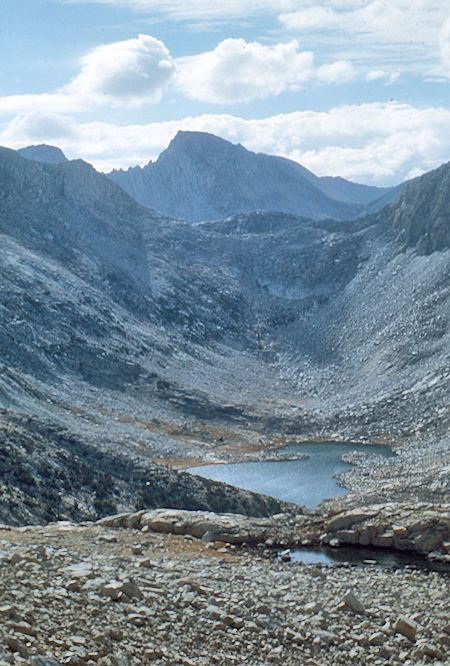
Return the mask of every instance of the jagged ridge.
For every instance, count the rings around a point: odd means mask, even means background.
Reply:
[[[368,203],[372,202],[372,209],[376,209],[375,199],[388,195],[391,190],[360,185],[336,178],[319,178],[299,164],[283,158],[254,153],[208,133],[180,131],[155,163],[151,162],[143,168],[136,167],[126,170],[114,170],[108,176],[141,203],[170,215],[191,222],[221,219],[233,214],[258,210],[280,211],[317,219],[325,218],[346,219],[363,214]]]

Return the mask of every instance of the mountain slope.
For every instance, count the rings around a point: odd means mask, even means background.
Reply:
[[[167,218],[138,204],[118,186],[81,161],[52,164],[33,162],[3,148],[0,153],[0,405],[11,413],[23,412],[70,430],[77,439],[87,439],[97,451],[123,454],[131,460],[179,458],[190,460],[226,459],[240,446],[251,447],[285,436],[417,442],[417,455],[435,456],[431,444],[444,447],[449,427],[449,297],[448,186],[450,174],[449,164],[411,183],[397,202],[370,216],[350,221],[316,221],[282,213],[246,213],[224,221],[193,226]]]
[[[320,177],[314,176],[314,184],[326,194],[332,198],[338,201],[360,204],[368,204],[376,201],[382,197],[389,197],[391,192],[396,188],[386,188],[363,185],[348,181],[341,177]],[[393,193],[393,197],[392,201],[397,197]]]
[[[365,205],[386,194],[388,190],[358,185],[341,179],[319,178],[297,163],[283,158],[253,153],[240,145],[235,145],[208,133],[180,131],[155,163],[151,162],[143,168],[138,167],[110,172],[109,177],[131,194],[140,203],[175,217],[191,222],[220,219],[238,213],[259,210],[273,210],[291,213],[316,219],[325,218],[346,219],[363,214]]]

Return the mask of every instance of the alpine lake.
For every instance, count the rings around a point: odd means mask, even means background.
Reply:
[[[323,500],[343,496],[348,492],[339,482],[339,476],[350,469],[352,464],[343,460],[341,456],[354,452],[377,457],[380,463],[396,455],[391,448],[383,445],[370,445],[329,442],[307,442],[287,445],[283,450],[283,454],[288,457],[292,454],[292,459],[267,461],[204,465],[190,468],[189,472],[210,479],[223,482],[241,488],[266,495],[315,510]],[[436,565],[419,556],[406,553],[369,548],[349,547],[332,548],[324,547],[320,549],[301,549],[292,551],[291,560],[306,563],[320,563],[326,565],[354,565],[400,567],[409,566],[416,568],[436,569]]]

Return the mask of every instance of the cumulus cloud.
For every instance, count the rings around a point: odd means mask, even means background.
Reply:
[[[383,63],[390,63],[394,57],[402,61],[403,68],[427,73],[443,73],[435,68],[440,64],[438,42],[442,26],[449,17],[448,0],[369,0],[279,0],[275,3],[271,0],[174,0],[59,0],[59,2],[108,4],[130,9],[153,18],[158,15],[171,20],[190,22],[195,28],[205,22],[241,20],[251,16],[259,16],[279,21],[281,27],[291,36],[314,34],[315,44],[319,39],[329,52],[338,53],[345,43],[345,57],[366,64],[370,59],[373,69],[378,68]],[[352,45],[344,41],[352,35]],[[442,61],[448,61],[446,55]]]
[[[64,90],[70,95],[86,98],[101,103],[125,104],[136,105],[146,102],[156,103],[161,99],[163,92],[174,72],[174,63],[166,46],[156,38],[141,34],[136,38],[97,47],[83,57],[81,71]]]
[[[210,114],[176,121],[121,126],[107,123],[83,123],[76,127],[72,121],[68,121],[66,135],[62,133],[57,143],[69,157],[81,157],[93,163],[99,170],[108,171],[113,168],[144,164],[158,156],[179,129],[211,132],[255,151],[281,155],[296,160],[319,175],[339,175],[355,181],[381,185],[393,184],[404,180],[410,176],[433,168],[446,161],[450,152],[450,137],[448,133],[450,122],[450,110],[439,107],[418,108],[410,105],[391,102],[341,106],[325,112],[303,111],[260,119],[247,119],[225,114]],[[14,120],[0,136],[0,142],[15,148],[25,145],[21,124]],[[41,117],[37,135],[28,134],[27,143],[46,141],[42,133],[43,121]],[[64,118],[60,118],[59,126],[64,128]],[[57,118],[52,117],[51,122],[58,125]],[[29,133],[34,125],[28,124]]]
[[[336,61],[314,68],[314,55],[308,51],[301,51],[296,40],[269,46],[256,42],[247,42],[243,39],[225,39],[213,51],[175,60],[161,41],[151,36],[141,34],[136,38],[102,45],[90,51],[80,60],[81,68],[69,84],[52,93],[0,97],[0,113],[26,114],[30,108],[47,112],[77,113],[106,105],[119,107],[136,106],[160,102],[164,92],[172,85],[172,90],[196,101],[217,104],[243,103],[278,95],[288,89],[294,90],[306,82],[341,83],[354,79],[356,75],[352,65],[347,61]]]
[[[341,60],[325,64],[317,69],[314,66],[314,55],[308,51],[300,51],[296,40],[271,46],[267,46],[257,42],[247,42],[243,39],[228,39],[221,42],[213,51],[177,60],[176,88],[189,98],[207,103],[222,104],[242,103],[278,95],[288,89],[296,89],[303,83],[335,84],[344,83],[356,79],[357,74],[353,66],[349,61]]]
[[[177,89],[192,99],[215,103],[240,103],[279,94],[290,86],[307,81],[313,75],[313,54],[309,52],[300,52],[298,42],[294,40],[288,43],[266,46],[256,42],[247,43],[244,39],[225,39],[213,51],[190,57],[179,59],[177,63]]]
[[[150,35],[140,35],[136,38],[100,46],[87,53],[81,60],[81,69],[69,84],[51,93],[15,95],[0,97],[0,113],[26,114],[30,109],[58,113],[74,113],[88,110],[95,106],[102,106],[106,104],[114,106],[135,106],[159,102],[175,71],[175,64],[166,46],[160,41]]]

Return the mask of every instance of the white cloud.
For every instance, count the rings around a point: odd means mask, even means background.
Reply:
[[[8,144],[12,144],[16,145],[18,138],[27,145],[30,142],[35,143],[79,139],[79,129],[77,124],[73,118],[63,115],[55,113],[36,110],[21,116],[16,116],[11,122],[1,135],[3,141]]]
[[[168,50],[162,42],[148,35],[140,35],[136,38],[100,46],[94,49],[83,57],[81,71],[64,90],[70,95],[98,103],[139,105],[146,102],[154,103],[160,100],[164,90],[171,78],[174,70],[174,64]]]
[[[313,6],[306,6],[298,11],[281,14],[279,18],[281,23],[286,27],[293,30],[303,31],[310,30],[338,28],[340,23],[339,13],[334,10],[327,7],[322,4],[317,3]]]
[[[371,70],[367,73],[366,77],[366,81],[374,81],[382,79],[386,77],[386,72],[383,70]]]
[[[323,84],[337,84],[355,80],[357,74],[352,64],[345,59],[325,64],[316,69],[313,64],[314,58],[313,53],[300,51],[297,40],[268,46],[255,42],[247,42],[243,39],[228,39],[219,43],[213,51],[177,60],[176,88],[189,98],[207,103],[222,104],[242,103],[278,95],[288,89],[298,89],[299,85],[307,82]]]
[[[450,16],[444,24],[441,32],[439,38],[440,51],[442,66],[443,66],[444,74],[450,78]]]
[[[288,11],[295,8],[298,3],[294,0],[277,0],[277,4],[269,0],[146,0],[59,0],[68,3],[77,3],[88,2],[129,8],[144,13],[153,14],[158,12],[177,20],[192,20],[239,19],[245,16],[257,14],[263,12],[269,12],[274,15],[279,11]]]
[[[101,106],[127,107],[160,102],[166,88],[197,101],[216,104],[243,103],[278,95],[286,90],[296,90],[307,81],[321,83],[342,83],[353,79],[357,76],[349,61],[338,61],[325,64],[318,69],[314,68],[314,55],[308,51],[300,51],[297,40],[268,46],[255,42],[247,42],[243,39],[225,39],[212,51],[174,60],[165,45],[154,37],[141,34],[136,38],[100,46],[92,50],[81,59],[81,68],[69,84],[52,93],[0,97],[0,113],[26,114],[30,108],[44,112],[69,113],[85,112]]]
[[[60,135],[55,142],[71,157],[81,157],[93,163],[98,169],[107,171],[115,167],[124,167],[147,163],[151,159],[155,159],[179,129],[211,132],[255,151],[283,155],[299,162],[319,175],[339,175],[356,181],[382,185],[398,183],[416,173],[431,169],[448,160],[450,152],[450,110],[439,107],[417,108],[410,105],[391,102],[336,107],[326,112],[302,111],[259,119],[245,119],[230,115],[210,114],[176,121],[122,126],[99,122],[76,125],[70,119],[51,117],[50,126],[60,128]],[[45,141],[46,137],[42,130],[45,126],[44,118],[40,117],[36,126],[30,118],[15,119],[0,136],[0,143],[16,148],[32,143]],[[27,129],[27,137],[23,133],[24,125]]]
[[[228,39],[221,42],[213,51],[177,60],[177,88],[187,96],[199,101],[225,104],[247,102],[253,99],[260,99],[279,94],[291,86],[305,81],[312,77],[313,54],[309,52],[300,52],[298,44],[295,40],[285,44],[278,44],[274,46],[265,46],[257,42],[248,43],[243,39]]]
[[[396,59],[403,69],[433,73],[440,58],[438,45],[441,28],[449,16],[448,0],[354,0],[253,0],[131,0],[59,0],[59,2],[92,3],[119,6],[150,16],[152,20],[159,16],[170,20],[187,22],[195,27],[205,22],[218,21],[244,21],[252,16],[258,16],[273,22],[278,18],[281,27],[292,37],[302,36],[314,40],[303,48],[316,50],[319,41],[331,57],[342,57],[371,66],[374,70]],[[353,41],[347,41],[350,34]]]
[[[336,61],[330,64],[323,65],[317,70],[318,81],[325,83],[345,83],[354,80],[357,76],[356,72],[353,66],[350,62],[343,60],[339,61]]]
[[[384,80],[386,85],[390,85],[394,83],[400,76],[400,71],[386,71],[382,69],[378,69],[376,70],[369,70],[365,77],[366,81],[371,82]]]
[[[31,109],[45,112],[68,113],[83,112],[97,106],[136,106],[159,102],[175,71],[175,65],[168,50],[162,42],[149,35],[140,35],[136,38],[100,46],[87,53],[81,60],[81,69],[69,84],[56,91],[49,93],[16,95],[0,97],[0,113],[12,113],[25,114]]]
[[[279,22],[291,34],[307,35],[312,33],[324,40],[328,34],[328,48],[337,49],[340,45],[344,45],[346,56],[361,62],[390,63],[394,57],[404,68],[423,72],[430,70],[439,55],[436,46],[441,27],[448,15],[448,0],[435,0],[431,3],[425,0],[368,0],[364,3],[359,0],[320,0],[316,3],[311,0],[300,0],[294,10],[279,13]],[[351,43],[347,40],[351,36]]]
[[[370,0],[363,2],[359,0],[322,0],[318,2],[311,0],[299,0],[294,11],[280,12],[279,19],[283,26],[293,30],[302,31],[314,29],[319,30],[339,30],[351,34],[376,35],[383,42],[389,41],[402,42],[406,40],[421,41],[430,39],[442,23],[442,19],[448,14],[448,5],[446,0],[436,0],[432,3],[422,0]]]
[[[65,93],[44,93],[40,94],[31,94],[15,95],[0,97],[0,113],[14,113],[18,114],[25,113],[32,109],[36,111],[41,110],[48,113],[52,112],[59,113],[80,111],[85,107],[79,99]]]

